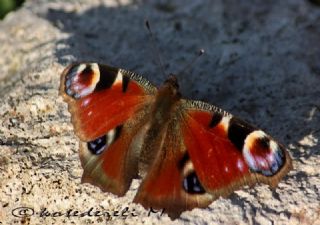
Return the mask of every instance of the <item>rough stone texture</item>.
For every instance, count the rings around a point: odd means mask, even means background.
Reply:
[[[101,216],[65,217],[53,212],[65,212],[70,209],[84,212],[92,208],[112,213],[127,207],[139,216],[134,217],[129,214],[127,218],[112,216],[107,224],[182,224],[186,223],[199,224],[320,224],[319,126],[320,122],[320,8],[304,0],[270,1],[205,0],[169,1],[100,0],[60,1],[33,0],[28,2],[19,10],[8,15],[0,24],[0,224],[106,224],[106,218]],[[150,218],[142,207],[131,202],[138,185],[136,180],[125,197],[119,198],[104,192],[93,186],[80,184],[81,168],[77,153],[78,143],[73,133],[66,105],[58,95],[59,75],[69,62],[86,60],[103,62],[140,73],[157,85],[165,79],[156,63],[156,55],[150,46],[149,36],[144,27],[144,18],[150,20],[167,72],[177,72],[190,61],[197,49],[204,48],[206,52],[188,72],[179,78],[183,95],[188,98],[204,100],[221,107],[261,127],[287,146],[294,160],[294,170],[281,182],[276,190],[271,191],[265,184],[235,192],[229,199],[219,199],[205,209],[197,209],[183,213],[180,219],[172,221],[165,215],[153,214]],[[17,218],[11,214],[16,207],[32,207],[37,214],[30,217]],[[51,214],[39,214],[45,207]]]

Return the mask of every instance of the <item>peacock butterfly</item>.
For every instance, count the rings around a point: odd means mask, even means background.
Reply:
[[[143,178],[134,200],[146,208],[163,209],[172,219],[179,217],[182,212],[197,207],[206,207],[213,201],[221,196],[225,197],[234,191],[245,185],[253,185],[259,182],[275,187],[292,167],[290,155],[282,145],[278,143],[263,131],[213,105],[204,102],[184,99],[180,96],[178,83],[176,77],[171,75],[159,89],[142,77],[132,72],[105,65],[94,63],[82,63],[69,65],[61,75],[60,93],[68,104],[76,134],[80,140],[80,157],[83,170],[82,182],[87,182],[100,187],[102,191],[110,192],[121,197],[128,191],[133,178]]]

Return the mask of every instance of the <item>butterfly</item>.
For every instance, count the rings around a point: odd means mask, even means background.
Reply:
[[[109,192],[122,197],[129,189],[133,179],[143,178],[133,201],[140,204],[146,208],[163,209],[173,219],[179,217],[182,212],[198,207],[204,208],[220,196],[226,197],[234,191],[246,185],[251,186],[260,182],[276,187],[279,182],[292,168],[292,161],[288,152],[284,147],[263,131],[252,125],[215,106],[199,101],[185,99],[181,96],[177,79],[174,75],[170,75],[158,89],[140,75],[126,70],[96,63],[76,63],[65,68],[61,76],[60,93],[67,102],[75,132],[80,140],[79,154],[83,170],[82,182],[98,186],[102,191]]]

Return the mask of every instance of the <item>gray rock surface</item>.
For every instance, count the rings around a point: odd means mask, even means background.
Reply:
[[[19,10],[8,15],[0,24],[0,224],[106,224],[106,218],[101,216],[69,216],[59,214],[71,209],[85,212],[92,208],[113,213],[126,207],[139,216],[112,216],[108,224],[304,224],[320,224],[320,151],[319,147],[320,121],[320,8],[302,0],[270,1],[203,0],[169,1],[103,0],[55,1],[36,0],[28,2]],[[136,180],[125,197],[119,198],[88,184],[80,184],[81,168],[77,153],[78,143],[73,131],[66,105],[58,95],[59,76],[65,66],[71,62],[88,60],[106,63],[140,73],[158,86],[165,79],[156,63],[156,55],[152,50],[144,22],[146,18],[150,20],[167,72],[177,72],[189,62],[199,48],[203,48],[207,51],[188,72],[179,77],[182,94],[187,98],[198,99],[212,103],[259,126],[287,146],[294,161],[294,170],[280,182],[278,188],[272,191],[265,184],[235,192],[227,199],[220,198],[205,209],[196,209],[183,213],[180,219],[172,221],[165,215],[154,214],[148,217],[145,209],[131,202],[139,183]],[[34,209],[34,215],[20,218],[13,215],[16,207],[29,207]]]

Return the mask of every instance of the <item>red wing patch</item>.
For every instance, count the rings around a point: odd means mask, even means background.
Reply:
[[[227,136],[227,128],[229,117],[222,117],[220,122],[215,126],[211,127],[209,126],[214,115],[212,113],[201,111],[188,112],[187,120],[183,129],[183,134],[186,147],[199,180],[206,190],[210,190],[216,192],[223,192],[235,184],[244,181],[245,177],[249,178],[250,176],[249,168],[245,162],[241,150],[237,149]]]
[[[147,101],[146,96],[143,96],[143,90],[136,84],[132,82],[128,86],[129,93],[122,93],[121,88],[122,90],[121,84],[112,86],[111,88],[91,94],[79,100],[73,105],[70,107],[70,111],[78,115],[78,119],[75,119],[76,128],[81,136],[86,138],[86,140],[91,140],[104,134],[108,131],[132,117],[136,111],[142,107],[142,104]]]

